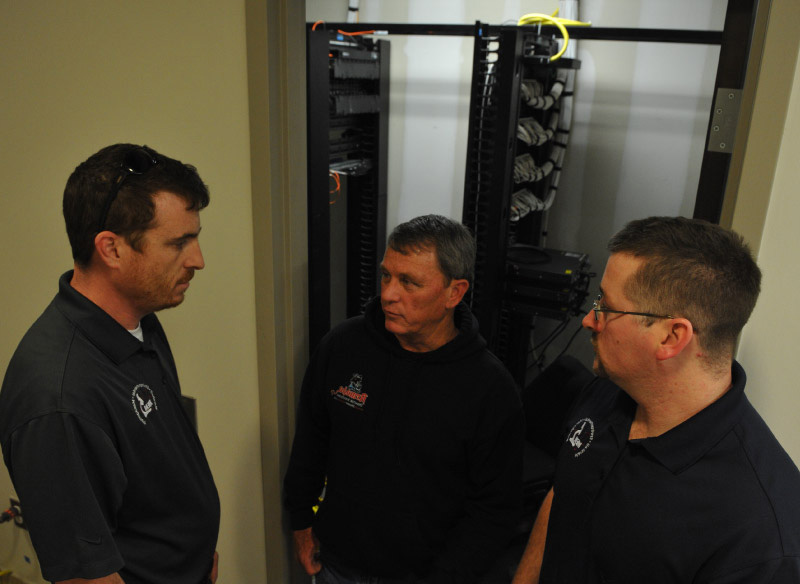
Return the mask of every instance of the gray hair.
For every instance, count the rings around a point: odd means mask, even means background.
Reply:
[[[388,239],[388,247],[404,255],[415,248],[431,249],[435,252],[440,270],[448,282],[454,279],[466,279],[471,285],[473,280],[476,249],[475,240],[468,228],[458,222],[440,215],[432,214],[417,217],[395,227]]]

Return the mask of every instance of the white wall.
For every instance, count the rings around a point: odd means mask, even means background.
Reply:
[[[141,142],[197,166],[211,190],[211,206],[201,214],[206,269],[197,274],[183,306],[161,313],[163,323],[172,344],[184,392],[197,398],[200,435],[220,492],[222,507],[220,584],[266,581],[254,289],[247,62],[244,0],[143,0],[133,3],[116,0],[75,0],[68,2],[0,2],[0,77],[3,81],[0,114],[0,262],[0,375],[21,336],[54,295],[58,276],[72,265],[60,210],[63,186],[74,167],[101,147],[119,141]],[[0,525],[0,564],[33,581],[37,569],[24,533],[8,525]],[[12,490],[4,465],[0,471],[0,504]]]
[[[797,194],[800,181],[800,165],[796,164],[800,157],[800,60],[795,69],[785,72],[794,78],[786,123],[781,140],[781,146],[763,237],[761,241],[758,262],[763,272],[762,293],[751,319],[743,332],[737,358],[743,363],[748,375],[748,396],[795,461],[800,462],[800,433],[797,429],[797,414],[800,410],[800,399],[795,362],[800,346],[794,322],[800,278],[800,265],[796,256],[800,247],[800,230],[796,227],[800,216],[800,198]],[[796,56],[787,55],[784,62],[792,63]]]
[[[581,41],[578,56],[583,65],[578,74],[574,129],[559,198],[551,217],[551,246],[590,252],[599,267],[605,262],[605,241],[628,220],[650,214],[692,214],[718,55],[718,47],[599,41]],[[419,214],[434,211],[460,219],[462,204],[473,42],[469,37],[433,37],[392,35],[392,78],[390,112],[390,148],[388,228]],[[470,24],[478,20],[492,24],[513,23],[526,12],[552,13],[558,6],[557,0],[489,2],[484,0],[433,2],[425,0],[400,0],[389,3],[376,0],[361,0],[360,22]],[[603,27],[674,28],[722,30],[726,0],[708,2],[647,0],[635,3],[624,0],[595,0],[581,3],[581,18]],[[306,5],[307,20],[345,21],[344,1],[309,0]]]
[[[578,73],[573,129],[557,201],[550,215],[548,246],[587,252],[598,270],[602,270],[606,258],[605,245],[609,237],[631,219],[652,215],[692,215],[711,104],[719,48],[714,46],[604,41],[580,41],[578,55],[583,65]],[[582,2],[581,18],[603,27],[660,28],[722,30],[726,2],[605,2]]]

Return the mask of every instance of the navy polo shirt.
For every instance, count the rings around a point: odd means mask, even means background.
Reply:
[[[216,545],[219,522],[219,500],[214,482],[196,431],[181,406],[178,377],[167,339],[155,315],[142,319],[144,342],[140,342],[106,313],[70,286],[72,271],[61,277],[57,296],[23,338],[8,367],[0,396],[0,440],[3,456],[20,499],[44,578],[54,581],[76,578],[97,578],[118,571],[127,584],[199,584],[208,573]]]
[[[800,582],[800,472],[744,395],[745,373],[738,363],[733,362],[733,387],[714,403],[685,422],[661,436],[639,440],[627,440],[637,404],[611,381],[596,378],[583,392],[567,420],[565,441],[559,454],[554,482],[554,491],[541,578],[541,583],[630,582],[668,583]]]

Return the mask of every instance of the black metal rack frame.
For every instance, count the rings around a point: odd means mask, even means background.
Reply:
[[[368,39],[332,48],[330,31],[323,28],[312,30],[310,26],[307,32],[308,202],[309,314],[310,341],[312,349],[339,319],[359,314],[368,300],[376,294],[379,284],[377,267],[384,252],[386,235],[386,208],[388,173],[388,102],[390,45],[388,41]],[[345,78],[335,72],[337,62],[334,53],[341,51],[377,56],[374,66],[356,64]],[[346,165],[349,161],[360,167],[343,178],[341,190],[335,201],[331,201],[329,170],[333,162]]]
[[[499,315],[504,295],[505,259],[508,241],[510,198],[513,186],[514,149],[518,112],[508,110],[510,104],[518,104],[523,40],[516,27],[489,28],[477,25],[473,59],[473,74],[469,115],[470,123],[468,138],[464,200],[462,221],[474,234],[477,246],[474,282],[467,300],[480,324],[482,334],[492,350],[496,352],[501,329]]]
[[[550,62],[549,57],[557,51],[557,45],[550,35],[539,34],[535,28],[514,26],[492,27],[476,27],[469,115],[469,127],[462,222],[475,234],[477,249],[474,284],[468,301],[481,326],[481,332],[491,349],[505,364],[520,384],[525,384],[530,331],[534,313],[558,319],[568,318],[574,311],[567,306],[542,305],[540,310],[517,311],[508,295],[507,254],[512,244],[540,246],[541,212],[533,212],[516,222],[509,221],[512,193],[523,187],[544,202],[551,186],[552,175],[542,175],[538,179],[522,178],[515,183],[514,168],[516,156],[527,153],[539,168],[551,157],[553,145],[562,141],[558,134],[542,145],[530,147],[516,138],[520,117],[537,117],[542,126],[548,126],[546,119],[555,113],[551,110],[538,110],[522,103],[520,89],[523,81],[536,79],[546,96],[558,81],[558,70],[580,68],[580,62],[571,58]],[[561,105],[557,101],[552,107],[555,111]]]
[[[713,31],[677,29],[631,28],[607,27],[579,27],[570,29],[570,37],[577,39],[646,42],[668,42],[718,45],[723,43],[723,31]],[[326,26],[330,29],[342,30],[346,32],[356,32],[366,30],[373,30],[392,35],[441,36],[474,36],[476,29],[474,25],[434,24],[361,23],[327,23]],[[491,28],[496,25],[477,23],[481,27]],[[551,25],[542,24],[542,28],[556,28]]]

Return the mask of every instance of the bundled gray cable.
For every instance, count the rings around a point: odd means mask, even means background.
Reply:
[[[538,182],[550,174],[556,166],[560,166],[558,160],[563,158],[564,145],[555,143],[551,149],[549,159],[541,166],[537,166],[532,156],[528,152],[515,158],[513,175],[515,183],[530,182]]]
[[[510,213],[510,222],[516,222],[530,213],[537,211],[546,211],[551,207],[554,199],[554,193],[549,194],[546,200],[542,201],[533,192],[526,188],[524,188],[512,194]]]
[[[533,118],[523,118],[519,120],[516,137],[530,146],[539,146],[551,140],[556,132],[559,121],[559,110],[553,110],[549,116],[547,129],[543,128],[542,125]]]
[[[521,85],[521,92],[523,101],[532,108],[546,110],[550,109],[561,97],[567,77],[567,72],[563,70],[559,70],[557,74],[556,79],[551,88],[549,94],[545,96],[541,95],[541,83],[537,81],[523,81]]]

